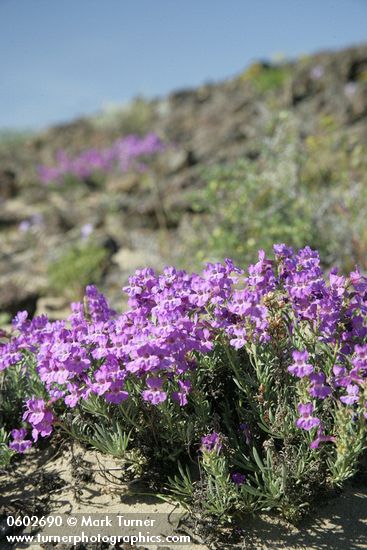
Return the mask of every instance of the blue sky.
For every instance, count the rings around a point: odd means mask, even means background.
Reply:
[[[40,128],[52,123],[69,120],[80,115],[96,112],[105,105],[125,102],[139,94],[149,97],[161,96],[172,90],[221,79],[238,73],[254,59],[267,59],[279,52],[291,57],[324,49],[334,49],[367,41],[367,0],[4,0],[0,0],[0,128]]]

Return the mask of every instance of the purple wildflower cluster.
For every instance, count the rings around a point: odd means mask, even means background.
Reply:
[[[191,375],[201,354],[209,354],[217,341],[232,346],[235,350],[254,344],[259,347],[271,346],[275,339],[284,338],[292,357],[288,367],[290,384],[300,379],[309,397],[298,405],[297,427],[304,430],[318,429],[313,448],[323,441],[330,441],[333,437],[324,435],[324,427],[317,415],[317,403],[326,399],[337,400],[343,406],[366,405],[363,400],[367,371],[366,317],[367,305],[367,279],[357,270],[347,278],[338,275],[335,269],[326,278],[321,269],[318,253],[307,247],[296,253],[284,245],[274,245],[275,261],[268,260],[262,250],[259,254],[259,261],[249,268],[248,276],[228,259],[223,263],[208,264],[200,276],[168,267],[159,275],[149,268],[136,271],[125,290],[129,297],[129,310],[121,314],[111,310],[104,296],[93,286],[86,287],[86,301],[72,304],[70,317],[64,321],[50,322],[45,315],[29,320],[25,312],[20,312],[13,321],[14,336],[0,338],[0,370],[6,369],[19,362],[25,353],[35,356],[37,373],[49,398],[41,399],[34,397],[27,401],[23,419],[31,426],[33,440],[49,435],[56,419],[55,404],[73,408],[93,394],[115,405],[128,400],[132,392],[138,392],[145,407],[157,406],[168,400],[178,407],[186,407],[192,391]],[[292,338],[302,329],[306,335],[314,334],[318,342],[329,349],[334,358],[330,371],[324,372],[322,363],[305,343],[298,347],[299,337]],[[215,433],[202,439],[202,448],[209,450],[219,446],[220,440]],[[274,336],[274,316],[280,314],[287,328],[285,334]],[[12,445],[24,449],[20,443],[23,430],[14,432]],[[240,424],[248,443],[251,437],[247,424]]]
[[[97,173],[108,173],[117,169],[123,173],[127,171],[133,167],[137,170],[143,171],[147,168],[143,161],[144,159],[164,150],[165,146],[156,134],[151,133],[141,138],[135,135],[131,135],[119,139],[112,144],[109,148],[99,149],[89,149],[74,157],[69,157],[65,151],[59,151],[56,156],[56,163],[53,167],[43,165],[39,167],[39,175],[43,183],[62,183],[66,176],[73,176],[80,180],[86,179]]]
[[[26,439],[27,430],[24,428],[18,429],[20,430],[15,429],[11,431],[12,440],[9,445],[10,449],[14,451],[19,453],[23,453],[32,446],[32,441]]]

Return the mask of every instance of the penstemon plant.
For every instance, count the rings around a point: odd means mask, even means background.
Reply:
[[[139,171],[144,171],[146,168],[144,161],[165,149],[165,145],[156,134],[150,133],[142,137],[131,135],[125,136],[115,141],[110,147],[102,149],[87,149],[77,156],[71,157],[64,151],[58,151],[56,158],[56,162],[54,166],[47,166],[43,165],[39,166],[38,170],[41,181],[46,184],[54,183],[58,184],[62,184],[69,180],[74,180],[78,181],[100,176],[115,171],[122,173],[126,172],[132,168]]]
[[[366,442],[367,394],[367,279],[357,269],[346,278],[333,269],[327,277],[322,271],[318,254],[307,247],[296,252],[284,245],[274,245],[275,260],[269,260],[261,250],[258,262],[245,273],[230,261],[207,265],[200,276],[168,267],[160,275],[149,269],[137,271],[125,289],[129,297],[129,310],[118,315],[94,286],[88,286],[84,302],[72,304],[68,320],[51,322],[44,316],[29,320],[23,311],[14,318],[12,335],[3,333],[0,350],[4,401],[17,390],[24,404],[23,414],[6,415],[5,428],[11,430],[10,450],[24,452],[35,442],[56,430],[108,454],[125,459],[137,476],[148,472],[162,498],[172,498],[193,512],[227,522],[240,513],[276,510],[290,520],[298,520],[322,492],[340,486],[357,471]],[[18,425],[11,425],[11,418],[18,418]]]

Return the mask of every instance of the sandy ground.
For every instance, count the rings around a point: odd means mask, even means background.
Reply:
[[[97,518],[119,514],[134,518],[158,518],[158,531],[163,535],[181,533],[179,522],[182,511],[170,504],[148,495],[141,494],[140,486],[123,484],[119,479],[121,471],[121,462],[92,451],[85,452],[79,448],[60,447],[55,453],[55,449],[32,453],[26,460],[22,460],[13,473],[0,475],[0,509],[7,512],[21,510],[23,514],[30,514],[47,503],[49,508],[48,514],[74,514],[78,515],[98,514]],[[282,522],[265,516],[248,519],[244,525],[245,529],[243,540],[235,545],[222,543],[207,545],[192,533],[192,544],[181,545],[163,544],[160,549],[208,550],[216,548],[265,550],[283,548],[290,550],[300,549],[315,550],[329,549],[342,550],[367,549],[367,485],[350,486],[340,495],[321,506],[316,516],[310,518],[298,529],[286,525]],[[21,544],[12,548],[30,548],[37,550],[46,546]],[[136,550],[146,548],[145,544],[134,546]],[[134,547],[122,545],[120,550]],[[69,546],[56,546],[56,548],[72,548]],[[150,544],[149,549],[153,550],[157,547]],[[44,533],[52,532],[44,529]]]

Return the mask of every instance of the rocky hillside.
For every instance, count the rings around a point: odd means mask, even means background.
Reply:
[[[354,145],[345,151],[347,155],[367,144],[367,45],[333,53],[327,52],[281,64],[255,63],[234,79],[214,84],[206,84],[196,89],[177,91],[165,98],[151,101],[137,100],[128,108],[52,128],[40,134],[16,140],[0,141],[0,310],[4,322],[19,309],[26,309],[32,314],[45,311],[54,317],[61,315],[67,302],[79,296],[76,282],[84,283],[80,275],[86,265],[80,267],[75,257],[82,256],[90,269],[90,280],[99,284],[116,306],[122,305],[121,288],[133,270],[147,265],[159,268],[166,263],[176,261],[191,267],[191,253],[187,250],[184,236],[192,221],[203,215],[202,208],[197,208],[193,196],[204,184],[205,167],[247,159],[262,169],[262,149],[281,113],[289,113],[297,123],[298,140],[305,144],[323,128]],[[74,185],[46,186],[40,182],[37,169],[40,164],[52,165],[57,151],[61,149],[72,155],[91,147],[105,147],[121,136],[132,133],[143,134],[154,131],[168,146],[151,164],[148,171],[109,175],[101,182],[86,180]],[[321,162],[317,172],[325,169]]]

